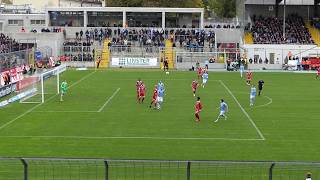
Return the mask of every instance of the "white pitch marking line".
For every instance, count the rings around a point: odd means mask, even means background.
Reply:
[[[265,140],[265,138],[261,131],[259,129],[256,125],[252,119],[249,115],[241,105],[234,95],[230,90],[223,82],[221,79],[220,81],[219,81],[233,98],[234,100],[238,105],[242,111],[246,116],[252,125],[254,127],[261,138],[263,140]]]
[[[97,113],[97,111],[34,111],[32,112],[36,112],[51,113]]]
[[[273,102],[272,98],[271,98],[267,96],[263,96],[268,99],[269,99],[269,102],[265,104],[256,106],[253,108],[259,108],[267,106],[273,103]]]
[[[35,109],[42,105],[44,103],[41,103],[31,108],[22,114],[18,116],[10,121],[0,126],[0,130],[1,130],[14,122],[27,114],[31,112]],[[97,71],[94,71],[80,79],[71,85],[70,85],[69,89],[70,88],[76,85],[82,81],[96,72]],[[49,98],[48,98],[47,102],[49,101],[58,95],[59,94],[57,94],[53,96]]]
[[[149,139],[168,140],[220,140],[239,141],[263,141],[263,139],[248,139],[230,138],[205,138],[207,137],[201,138],[191,138],[185,137],[187,138],[171,137],[134,137],[126,136],[122,137],[118,136],[109,136],[104,137],[94,136],[0,136],[0,138],[55,138],[74,139]]]
[[[113,98],[120,90],[120,88],[118,88],[112,95],[112,96],[108,98],[108,99],[100,108],[97,112],[101,112],[105,107]]]

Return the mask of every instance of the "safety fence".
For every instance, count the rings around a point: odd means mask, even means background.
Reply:
[[[312,176],[312,179],[319,179],[320,167],[320,163],[302,162],[260,162],[238,161],[175,161],[153,160],[117,160],[95,159],[69,159],[47,158],[0,158],[0,179],[11,180],[123,180],[127,179],[142,180],[189,180],[193,179],[198,180],[231,180],[297,180],[306,179],[307,175]]]
[[[34,64],[36,60],[39,61],[43,61],[47,62],[50,56],[51,58],[52,54],[52,49],[49,47],[41,47],[37,48],[33,48],[25,50],[18,51],[7,53],[1,53],[0,56],[0,72],[6,71],[11,69],[14,68],[26,65]]]

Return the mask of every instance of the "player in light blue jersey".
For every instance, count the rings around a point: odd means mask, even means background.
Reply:
[[[203,89],[204,88],[207,82],[209,77],[207,71],[205,71],[202,76],[202,81],[203,79],[202,84]]]
[[[220,117],[224,117],[225,121],[227,118],[226,113],[228,110],[228,105],[223,101],[225,100],[221,99],[220,106],[220,113],[216,120],[213,122],[218,122],[218,121]]]
[[[164,85],[165,84],[161,82],[163,81],[159,81],[158,84],[158,90],[163,89],[165,89]]]
[[[244,69],[244,65],[241,61],[240,63],[240,70],[239,68],[241,79],[243,77]]]
[[[253,106],[254,104],[255,99],[256,95],[256,88],[253,84],[250,91],[250,106]]]
[[[157,107],[156,105],[157,109],[160,109],[163,102],[164,94],[165,96],[165,90],[163,86],[162,88],[158,89],[157,105]]]

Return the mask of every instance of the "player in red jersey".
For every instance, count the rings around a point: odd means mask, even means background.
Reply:
[[[145,98],[145,93],[146,89],[144,83],[142,83],[139,88],[139,103],[143,103]]]
[[[143,85],[143,83],[140,78],[136,81],[136,85],[137,99],[138,103],[139,101],[139,89],[141,85],[142,83]]]
[[[316,78],[317,80],[320,75],[320,66],[317,71],[317,72]]]
[[[202,109],[202,105],[200,101],[200,97],[197,97],[197,100],[195,104],[195,114],[196,122],[200,122],[200,118],[199,113],[200,113]]]
[[[152,100],[149,107],[150,108],[153,106],[155,109],[156,107],[158,94],[157,85],[155,85],[155,88],[153,92]]]
[[[194,80],[191,85],[193,94],[195,97],[196,91],[199,85],[197,80]]]
[[[253,74],[249,69],[246,74],[247,78],[246,81],[247,85],[251,85],[252,78],[253,76]]]
[[[198,67],[197,72],[198,76],[198,80],[200,80],[202,78],[203,70],[201,67]]]

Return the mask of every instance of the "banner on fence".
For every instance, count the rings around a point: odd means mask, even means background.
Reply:
[[[11,99],[5,100],[0,102],[0,107],[3,107],[9,104],[24,98],[28,96],[30,96],[38,91],[37,90],[36,88],[35,88],[33,88],[29,90],[21,93],[17,95],[10,98]]]
[[[15,91],[16,91],[17,85],[16,83],[11,83],[13,84],[10,84],[0,88],[0,98],[1,98],[10,94]]]
[[[0,73],[0,85],[4,86],[5,84],[18,82],[19,81],[23,79],[23,73],[24,69],[28,70],[30,68],[26,65],[27,66],[23,65],[13,68],[9,69]]]
[[[148,58],[130,57],[124,57],[118,58],[118,57],[116,58],[112,58],[112,66],[116,66],[131,67],[147,67],[158,66],[158,62],[157,58]]]

